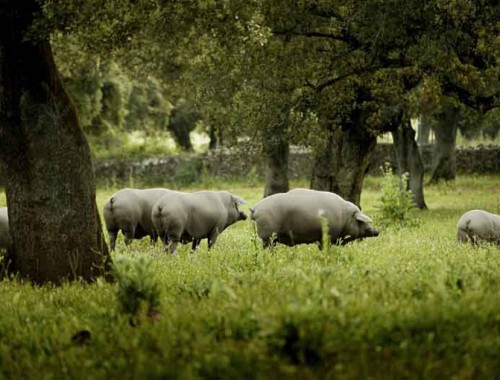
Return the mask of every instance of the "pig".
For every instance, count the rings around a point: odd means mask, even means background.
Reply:
[[[156,242],[158,238],[151,219],[151,213],[154,203],[164,195],[175,191],[161,188],[139,189],[126,188],[118,191],[109,198],[104,205],[103,214],[110,241],[110,247],[112,251],[114,250],[118,233],[121,230],[125,238],[126,245],[129,245],[133,239],[140,239],[145,236],[149,236],[152,243]]]
[[[457,224],[457,238],[458,242],[463,243],[470,242],[474,245],[481,243],[494,243],[500,246],[500,215],[495,214],[482,210],[471,210],[464,213],[459,220]]]
[[[355,205],[336,194],[328,192],[305,189],[295,189],[285,193],[278,193],[263,199],[251,209],[251,219],[256,223],[258,236],[262,239],[264,248],[277,242],[290,246],[306,243],[318,243],[322,246],[322,217],[327,222],[329,238],[332,244],[344,244],[360,238],[379,236],[379,232],[372,226],[372,220]]]
[[[10,234],[8,218],[8,211],[7,207],[1,207],[0,210],[0,249],[5,250],[3,249],[7,250],[10,247],[12,243],[12,239]]]
[[[244,200],[226,191],[200,191],[192,193],[170,193],[160,198],[153,207],[151,218],[165,249],[174,254],[179,243],[192,243],[191,250],[195,250],[201,240],[207,238],[209,250],[216,241],[218,236],[229,226],[247,217],[245,213],[239,210],[238,206],[246,203]]]

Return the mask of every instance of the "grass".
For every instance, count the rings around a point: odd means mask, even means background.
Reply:
[[[459,177],[456,182],[425,188],[429,211],[412,211],[413,216],[423,220],[417,228],[384,230],[379,237],[323,251],[312,245],[289,247],[280,246],[270,251],[262,250],[250,222],[240,222],[223,233],[212,251],[208,251],[204,241],[196,253],[189,253],[189,246],[182,246],[178,255],[170,256],[144,239],[127,248],[120,237],[116,250],[132,260],[147,257],[160,289],[159,318],[131,325],[129,317],[120,307],[115,285],[100,281],[95,284],[66,284],[60,287],[35,287],[19,280],[0,282],[0,376],[4,378],[104,378],[183,378],[295,378],[305,379],[328,378],[496,378],[500,368],[500,249],[490,246],[474,249],[456,244],[454,225],[463,211],[480,207],[500,214],[500,179],[499,175]],[[363,211],[376,219],[380,193],[380,178],[367,177],[362,198]],[[218,185],[246,199],[250,207],[262,197],[263,183],[232,182]],[[100,208],[115,188],[98,189],[98,204]],[[81,343],[71,338],[81,331],[89,331],[90,338]],[[296,181],[292,186],[306,186],[306,182]]]

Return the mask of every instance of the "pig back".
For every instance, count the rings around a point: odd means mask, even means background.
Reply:
[[[206,236],[209,231],[216,227],[221,231],[224,227],[226,222],[228,212],[221,192],[213,191],[199,191],[188,195],[182,200],[186,211],[190,214],[189,222],[186,226],[186,232],[197,238],[202,238]]]
[[[321,238],[322,229],[321,218],[323,217],[327,220],[329,229],[329,234],[335,237],[340,234],[343,227],[343,217],[342,198],[332,193],[321,192],[305,189],[297,189],[286,193],[273,195],[264,199],[254,207],[253,218],[256,222],[258,227],[266,230],[265,235],[270,235],[271,233],[282,234],[293,234],[293,238],[297,243],[302,242],[309,242],[316,241]]]
[[[153,229],[152,215],[153,207],[159,200],[159,199],[168,194],[174,193],[174,191],[166,189],[160,188],[153,188],[149,189],[136,189],[135,191],[138,201],[140,205],[140,223],[143,229],[149,234]]]

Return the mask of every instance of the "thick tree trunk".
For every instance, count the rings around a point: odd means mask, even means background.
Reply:
[[[264,138],[264,149],[266,156],[267,163],[266,172],[266,181],[264,193],[264,197],[277,193],[287,192],[289,189],[288,170],[289,148],[289,142],[287,136],[286,125],[280,125],[277,129],[272,128],[268,129]]]
[[[427,209],[424,197],[423,186],[424,168],[418,147],[418,146],[415,140],[415,132],[411,125],[410,120],[403,118],[397,129],[392,131],[394,146],[398,163],[398,172],[400,176],[405,172],[409,173],[408,186],[412,193],[416,206],[421,209]]]
[[[180,149],[186,152],[193,152],[194,150],[190,137],[190,133],[192,129],[188,128],[187,125],[170,123],[168,129],[172,135],[174,140]]]
[[[18,2],[14,0],[2,2],[0,9],[0,154],[6,170],[6,190],[10,227],[14,245],[11,255],[12,266],[22,276],[36,283],[52,282],[57,284],[66,279],[76,279],[91,280],[105,273],[109,262],[108,250],[104,240],[98,211],[96,206],[94,178],[88,144],[78,124],[74,106],[63,88],[53,60],[51,48],[47,38],[34,41],[25,41],[25,33],[39,9],[37,0]]]
[[[431,175],[430,183],[436,183],[442,180],[454,180],[456,175],[456,161],[455,148],[458,122],[459,118],[459,110],[454,107],[447,107],[439,116],[436,124],[434,128],[436,139],[433,168]]]
[[[369,162],[370,156],[376,144],[376,137],[365,130],[363,125],[357,125],[348,130],[343,131],[339,128],[329,133],[328,137],[322,150],[316,155],[310,185],[311,189],[333,192],[354,203],[359,206],[363,181]]]
[[[192,132],[201,116],[194,106],[183,101],[178,101],[176,107],[171,112],[167,129],[168,129],[179,148],[185,151],[190,152],[194,151],[190,136],[191,130]]]

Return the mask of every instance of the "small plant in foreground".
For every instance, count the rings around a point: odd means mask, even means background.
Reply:
[[[383,178],[381,190],[382,194],[380,200],[381,204],[377,208],[381,211],[380,222],[382,225],[389,226],[410,227],[418,225],[419,221],[411,218],[410,211],[415,207],[412,192],[406,189],[406,185],[408,178],[408,173],[405,173],[401,176],[395,175],[390,167],[387,165],[382,168],[383,174]]]
[[[124,255],[118,255],[114,260],[112,273],[117,283],[116,288],[116,294],[118,302],[122,312],[129,314],[133,325],[138,324],[144,316],[155,318],[158,316],[158,310],[160,303],[160,288],[155,275],[155,271],[152,267],[152,261],[146,257],[142,256],[138,257],[132,257]]]

